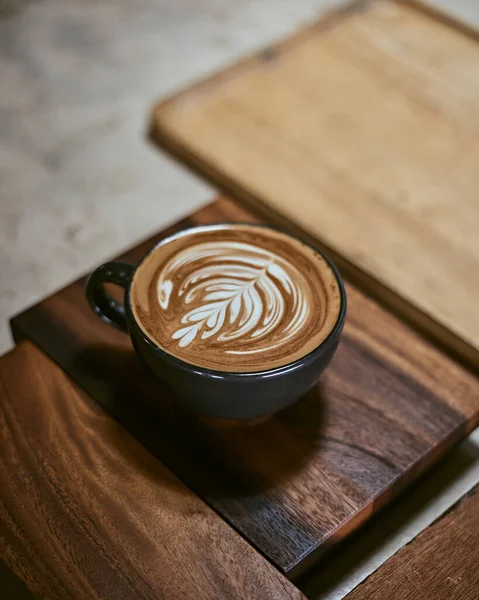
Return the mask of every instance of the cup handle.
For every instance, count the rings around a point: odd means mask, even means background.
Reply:
[[[129,264],[121,262],[107,262],[97,268],[90,276],[87,283],[86,292],[87,299],[94,312],[98,315],[101,320],[125,332],[128,332],[127,322],[125,314],[125,308],[123,304],[117,301],[106,292],[104,285],[106,283],[112,283],[126,289],[130,283],[134,267]]]

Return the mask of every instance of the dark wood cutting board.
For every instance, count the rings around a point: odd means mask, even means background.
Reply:
[[[70,381],[62,370],[30,343],[26,342],[0,360],[0,557],[12,571],[0,567],[0,597],[4,600],[16,600],[27,597],[25,586],[40,598],[74,600],[195,599],[299,599],[305,597],[257,552],[95,402]]]
[[[410,543],[399,551],[352,592],[344,600],[381,600],[392,597],[392,589],[394,600],[478,600],[479,593],[479,488],[475,488],[460,500],[457,504]]]
[[[479,380],[427,342],[391,314],[347,283],[349,305],[346,326],[338,352],[318,386],[296,405],[258,425],[229,425],[207,421],[178,408],[163,388],[138,361],[127,336],[101,323],[88,307],[84,295],[85,281],[81,279],[13,319],[12,328],[16,341],[28,338],[40,346],[188,485],[280,569],[292,579],[371,516],[479,423]],[[222,198],[126,253],[122,258],[135,263],[159,238],[190,225],[224,221],[256,221],[255,215]]]

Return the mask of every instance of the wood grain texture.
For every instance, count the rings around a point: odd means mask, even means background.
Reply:
[[[18,584],[19,577],[37,597],[57,599],[209,598],[263,598],[276,599],[304,597],[295,588],[125,430],[73,384],[59,368],[28,341],[0,360],[0,557],[18,577],[15,581],[4,570],[0,571],[0,596],[6,600],[25,596],[25,589]]]
[[[351,285],[347,283],[348,317],[339,350],[318,386],[299,403],[257,426],[224,426],[213,421],[205,421],[179,408],[156,380],[141,366],[126,336],[100,322],[87,305],[84,295],[84,281],[78,281],[12,320],[15,339],[32,338],[195,491],[289,577],[295,577],[370,516],[443,454],[449,447],[477,425],[479,416],[479,381]],[[158,239],[188,225],[227,221],[255,221],[257,217],[223,198],[127,253],[122,259],[134,262]]]
[[[394,600],[477,600],[479,595],[479,490],[476,488],[444,515],[398,552],[352,592],[346,596],[346,600],[383,600],[390,597],[393,589]]]
[[[465,28],[450,28],[443,17],[428,9],[418,10],[417,4],[381,0],[359,3],[320,22],[288,40],[160,104],[154,112],[152,131],[154,139],[236,198],[267,211],[274,211],[329,247],[343,272],[479,370],[479,320],[476,315],[479,292],[479,206],[477,201],[479,152],[479,53],[478,36]]]

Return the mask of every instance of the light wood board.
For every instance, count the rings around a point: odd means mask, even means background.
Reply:
[[[475,367],[479,366],[479,46],[475,35],[463,27],[452,27],[446,18],[408,3],[380,0],[359,4],[323,20],[291,38],[158,105],[154,113],[152,131],[154,139],[236,197],[288,220],[330,248],[343,272]]]

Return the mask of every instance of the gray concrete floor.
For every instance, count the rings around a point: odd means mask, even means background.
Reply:
[[[155,100],[284,35],[309,20],[316,19],[326,8],[340,4],[340,0],[303,0],[299,2],[258,0],[0,0],[0,353],[12,346],[6,319],[84,273],[103,260],[208,201],[215,191],[147,144],[144,136],[150,108]],[[362,549],[325,589],[311,585],[310,596],[337,600],[430,522],[479,479],[479,449],[473,437],[450,457],[431,483],[423,482],[407,500],[387,514],[387,522],[396,522],[396,527],[384,527],[385,536],[370,536]],[[479,27],[479,0],[429,0],[440,7]],[[413,503],[418,493],[428,501]]]
[[[214,191],[146,143],[144,133],[153,101],[285,34],[308,19],[313,19],[334,2],[310,0],[300,2],[256,0],[117,0],[38,0],[18,3],[19,9],[0,20],[0,352],[11,345],[6,319],[83,273],[99,262],[210,200]]]

